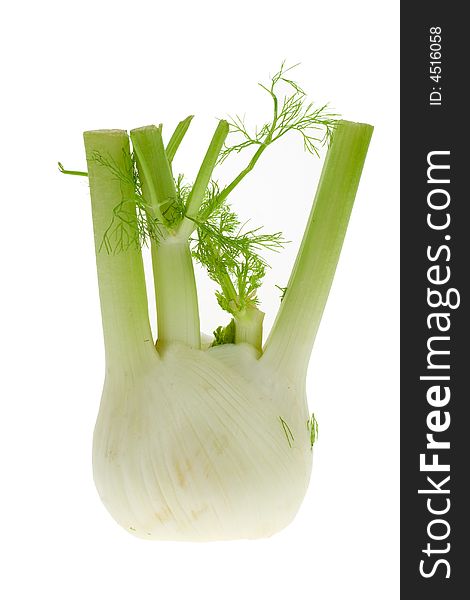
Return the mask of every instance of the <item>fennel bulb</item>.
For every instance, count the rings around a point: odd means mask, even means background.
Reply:
[[[84,133],[90,187],[106,359],[106,377],[94,435],[93,454],[94,479],[102,501],[115,520],[128,531],[144,539],[179,540],[221,540],[270,536],[287,525],[294,517],[304,497],[309,482],[316,425],[307,408],[305,380],[310,353],[333,278],[372,131],[371,125],[332,120],[323,109],[306,108],[304,121],[298,121],[283,109],[305,100],[298,85],[281,105],[274,90],[284,73],[281,68],[268,89],[274,101],[274,117],[252,137],[237,123],[219,122],[195,182],[190,186],[172,174],[172,161],[192,118],[181,121],[165,148],[160,127],[148,126],[130,132],[109,129]],[[262,234],[258,229],[242,233],[235,215],[226,202],[228,194],[252,169],[267,146],[290,130],[306,132],[323,125],[331,139],[314,204],[300,249],[275,322],[267,341],[262,347],[263,314],[258,307],[256,294],[266,265],[258,250],[282,245],[281,234]],[[193,261],[198,260],[219,285],[218,304],[232,316],[232,322],[216,330],[214,343],[202,344]],[[247,166],[232,183],[221,189],[210,179],[218,161],[253,144],[258,148]],[[148,317],[148,306],[141,251],[142,235],[151,245],[159,340],[153,340]],[[230,130],[245,136],[245,142],[230,146],[225,142]],[[304,143],[316,152],[311,135]]]
[[[204,350],[194,349],[175,343],[159,358],[151,348],[141,369],[123,371],[121,363],[108,370],[94,438],[93,460],[95,481],[102,500],[117,522],[137,536],[152,539],[189,540],[212,540],[266,537],[285,527],[295,515],[308,485],[312,456],[309,434],[306,425],[308,418],[303,383],[297,384],[284,375],[273,376],[273,369],[259,360],[257,351],[247,344],[227,344]],[[293,441],[287,440],[280,416],[292,431]]]

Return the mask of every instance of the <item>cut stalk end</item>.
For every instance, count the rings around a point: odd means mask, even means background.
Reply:
[[[263,322],[265,314],[256,307],[249,307],[242,313],[234,316],[235,326],[235,343],[247,343],[251,345],[261,354],[262,348]]]

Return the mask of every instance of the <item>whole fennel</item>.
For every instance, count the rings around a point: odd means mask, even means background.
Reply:
[[[241,119],[219,122],[195,181],[191,184],[173,173],[173,159],[190,125],[191,116],[180,123],[165,147],[161,127],[148,126],[128,132],[117,130],[87,131],[84,135],[88,169],[105,348],[106,374],[93,443],[93,476],[102,501],[115,520],[128,531],[144,539],[207,541],[270,536],[290,523],[304,498],[309,481],[317,423],[307,408],[305,380],[311,350],[330,289],[372,133],[372,126],[334,119],[325,108],[306,104],[303,90],[287,77],[284,66],[264,89],[272,96],[273,118],[251,135]],[[262,251],[279,249],[283,242],[281,234],[243,228],[227,200],[231,191],[248,175],[268,146],[291,130],[301,134],[307,151],[316,154],[322,140],[330,144],[305,233],[272,330],[262,347],[263,314],[258,306],[257,292],[267,266]],[[231,315],[231,322],[216,329],[213,344],[202,344],[193,260],[202,264],[219,287],[217,298],[221,307]],[[212,179],[214,167],[229,156],[253,147],[254,151],[246,168],[228,185],[222,188]],[[141,248],[147,242],[151,247],[159,339],[154,341],[150,327]],[[279,99],[277,85],[286,85],[289,93]],[[227,136],[242,140],[230,145]]]

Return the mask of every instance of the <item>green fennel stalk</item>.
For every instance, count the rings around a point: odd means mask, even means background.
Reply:
[[[373,129],[370,125],[338,121],[325,161],[315,199],[296,261],[275,322],[265,347],[263,359],[271,362],[275,367],[289,372],[306,368],[334,276]]]
[[[102,239],[109,224],[110,216],[116,204],[116,198],[128,201],[125,208],[128,221],[136,226],[136,217],[133,186],[114,177],[107,166],[104,166],[94,159],[96,153],[112,156],[123,171],[129,168],[130,157],[129,146],[129,139],[125,131],[116,130],[86,131],[84,138],[87,155],[89,183],[90,187],[98,277],[106,357],[106,364],[113,368],[119,364],[127,368],[134,367],[145,362],[145,355],[155,355],[148,315],[148,308],[143,265],[140,248],[131,245],[125,252],[110,254],[102,250]]]

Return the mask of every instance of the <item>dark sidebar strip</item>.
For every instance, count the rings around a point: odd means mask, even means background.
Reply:
[[[463,112],[468,106],[464,93],[470,58],[467,42],[470,38],[463,12],[465,3],[431,1],[424,3],[401,3],[401,159],[401,434],[400,451],[401,473],[400,509],[401,513],[401,599],[460,600],[469,588],[470,570],[468,566],[470,495],[466,491],[470,476],[470,400],[466,379],[470,372],[469,282],[470,276],[470,196],[464,185],[466,174],[470,176],[470,150],[463,147],[470,126]]]

